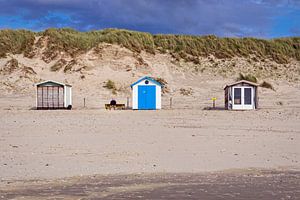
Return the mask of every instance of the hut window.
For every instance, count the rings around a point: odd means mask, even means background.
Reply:
[[[240,105],[241,103],[241,88],[234,88],[234,104],[236,104]]]
[[[146,79],[145,84],[149,84],[149,81],[147,80]]]
[[[252,99],[251,101],[252,97],[252,89],[250,88],[245,88],[244,91],[244,104],[247,105],[251,105],[252,103]]]

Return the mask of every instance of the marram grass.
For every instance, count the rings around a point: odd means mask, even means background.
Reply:
[[[78,53],[87,51],[92,48],[103,42],[113,44],[117,44],[136,52],[145,51],[153,53],[157,50],[163,53],[175,53],[184,59],[186,58],[213,55],[218,58],[247,57],[254,55],[262,59],[268,59],[276,61],[278,63],[288,63],[290,59],[300,60],[300,37],[296,37],[273,39],[268,40],[252,38],[220,38],[212,35],[208,36],[171,35],[153,35],[149,33],[140,32],[118,29],[108,29],[96,31],[81,32],[68,28],[57,29],[51,28],[39,33],[23,30],[0,30],[0,57],[4,57],[8,52],[13,54],[22,53],[26,54],[31,51],[34,43],[35,36],[48,37],[48,44],[47,51],[51,52],[56,50],[68,52],[72,55]]]

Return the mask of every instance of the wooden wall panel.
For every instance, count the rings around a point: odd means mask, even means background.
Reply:
[[[51,109],[56,108],[64,108],[64,87],[58,86],[41,86],[37,87],[37,107],[46,109],[49,108]]]
[[[43,95],[43,99],[42,97],[43,101],[42,99],[43,103],[43,108],[48,108],[48,87],[42,87]]]
[[[43,107],[43,88],[41,87],[37,87],[37,107],[39,108]]]
[[[58,101],[59,96],[58,91],[59,93],[59,87],[53,87],[53,104],[55,108],[58,108],[59,106],[59,99]]]
[[[64,106],[64,87],[59,87],[59,108],[63,108]]]

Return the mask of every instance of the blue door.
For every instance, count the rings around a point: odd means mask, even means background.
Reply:
[[[151,110],[156,109],[156,86],[152,86],[148,85],[150,86],[138,86],[138,109],[145,110]]]

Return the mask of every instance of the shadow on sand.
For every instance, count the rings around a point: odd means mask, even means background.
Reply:
[[[300,184],[300,172],[294,171],[273,171],[245,170],[243,171],[194,174],[156,174],[122,175],[92,176],[70,178],[52,181],[44,181],[12,182],[6,185],[2,180],[1,184],[4,189],[0,189],[0,199],[181,199],[203,199],[207,200],[224,199],[265,199],[300,199],[300,192],[298,187]]]
[[[222,111],[226,110],[225,107],[204,107],[203,110],[213,110]]]

